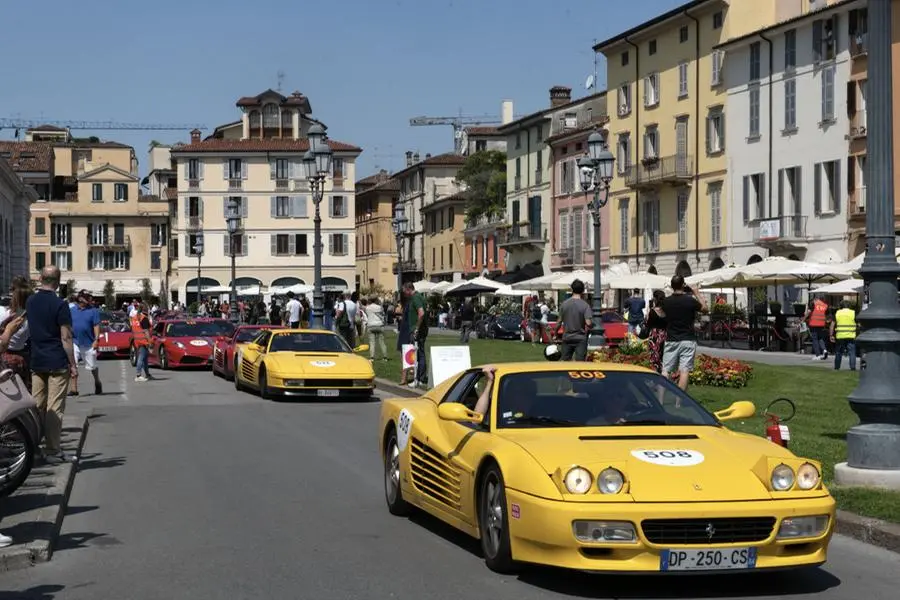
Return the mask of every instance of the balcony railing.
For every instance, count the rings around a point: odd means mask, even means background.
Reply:
[[[507,246],[523,244],[542,244],[548,242],[548,228],[546,223],[528,223],[526,224],[515,224],[505,231],[500,237],[500,246]]]
[[[642,159],[639,164],[631,165],[625,169],[625,182],[628,187],[637,187],[650,186],[667,183],[680,183],[692,178],[694,174],[693,163],[693,157],[689,155],[672,155],[663,157]]]
[[[850,210],[851,214],[865,214],[866,210],[867,188],[861,187],[862,188],[857,188],[851,192],[850,203]]]
[[[410,273],[421,272],[424,270],[422,266],[421,261],[417,260],[404,260],[400,265],[404,273]],[[394,261],[392,270],[394,274],[398,274],[398,263]]]
[[[863,56],[867,54],[868,50],[868,38],[867,33],[859,33],[850,35],[850,53],[852,57]]]
[[[242,183],[243,183],[241,179],[229,179],[228,184],[228,191],[237,191],[242,190]]]
[[[760,244],[777,244],[787,242],[805,241],[807,237],[806,227],[808,217],[803,215],[794,215],[755,220],[751,224],[751,228],[754,242]]]
[[[276,191],[289,191],[289,179],[276,179],[275,186]]]
[[[126,235],[118,237],[113,235],[99,236],[94,235],[87,238],[87,245],[91,248],[126,248],[130,247],[130,236]]]
[[[481,215],[473,221],[467,220],[465,227],[465,232],[484,229],[490,229],[495,228],[504,223],[504,217],[500,215]]]
[[[192,230],[197,230],[202,229],[203,225],[202,217],[196,216],[187,216],[186,221],[187,229]]]
[[[575,257],[576,253],[574,248],[566,248],[555,253],[553,264],[560,267],[572,267],[575,263]]]
[[[856,139],[866,137],[867,133],[867,113],[865,109],[861,109],[856,111],[851,120],[850,133],[850,139]]]
[[[188,189],[191,191],[195,191],[199,190],[200,186],[200,182],[198,178],[191,178],[189,179],[188,180]]]

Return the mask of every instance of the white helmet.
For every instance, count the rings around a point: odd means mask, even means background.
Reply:
[[[557,344],[551,344],[546,347],[544,352],[545,358],[549,361],[557,361],[561,359],[561,352]]]

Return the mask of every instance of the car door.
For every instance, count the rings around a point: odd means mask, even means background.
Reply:
[[[155,365],[158,364],[159,350],[160,344],[162,343],[164,330],[166,323],[158,323],[151,329],[151,337],[148,350],[148,362]]]
[[[258,380],[259,368],[265,356],[266,350],[271,337],[271,333],[267,331],[263,331],[250,343],[242,346],[240,349],[240,362],[241,376],[242,380],[254,386],[258,386],[259,382]]]

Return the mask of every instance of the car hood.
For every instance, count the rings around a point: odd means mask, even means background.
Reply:
[[[371,363],[365,358],[350,353],[308,353],[278,352],[267,355],[267,363],[270,369],[279,374],[287,376],[297,376],[330,378],[334,377],[355,378],[374,378],[374,373]]]
[[[623,472],[630,486],[630,495],[637,502],[736,501],[772,499],[767,483],[756,474],[767,472],[766,464],[769,457],[794,456],[787,451],[760,437],[735,434],[721,427],[657,427],[604,427],[553,429],[500,429],[500,435],[519,445],[535,459],[548,474],[578,465],[588,469],[595,478],[605,468],[613,466]]]
[[[178,342],[184,345],[186,349],[189,349],[197,351],[210,350],[212,349],[217,339],[216,337],[170,337],[165,340],[170,343]]]

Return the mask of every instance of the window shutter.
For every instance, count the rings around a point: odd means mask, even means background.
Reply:
[[[300,160],[295,160],[290,161],[290,175],[292,179],[298,179],[302,178],[302,166]]]
[[[726,120],[724,112],[718,115],[717,123],[719,124],[718,129],[718,151],[724,151],[726,147]]]
[[[241,249],[240,256],[248,256],[248,235],[244,233],[241,237]]]
[[[199,213],[199,217],[202,219],[203,218],[204,210],[204,199],[202,198],[198,198]]]
[[[223,217],[227,219],[229,215],[229,204],[230,198],[229,196],[225,196],[221,199],[223,200],[223,204],[222,211]]]
[[[92,242],[93,238],[93,224],[89,223],[88,225],[87,223],[87,236],[89,243]]]
[[[190,209],[189,211],[190,203],[190,198],[185,198],[183,199],[184,203],[184,215],[186,219],[189,218],[190,214]]]
[[[73,253],[70,251],[66,253],[66,262],[67,262],[65,271],[66,270],[73,270]]]
[[[277,255],[277,234],[270,234],[270,253],[273,257]]]
[[[713,132],[713,120],[711,115],[706,118],[706,153],[709,154],[711,153],[713,146],[712,140]]]
[[[823,32],[823,21],[819,20],[813,21],[813,32],[812,43],[813,57],[815,62],[818,62],[822,60]]]
[[[851,156],[847,158],[847,185],[846,187],[848,194],[853,192],[856,187],[855,183],[856,175],[856,166],[854,157]]]
[[[349,235],[345,233],[346,234],[341,234],[342,238],[342,246],[343,246],[342,250],[343,250],[342,254],[346,255],[349,254]]]
[[[126,201],[129,199],[129,192],[128,185],[126,184],[122,184],[122,191],[123,189],[122,199]]]
[[[270,166],[270,179],[274,180],[276,179],[277,171],[277,160],[271,160],[269,164]]]
[[[334,234],[330,234],[329,236],[328,234],[328,243],[329,255],[333,255],[334,253]]]
[[[842,197],[844,193],[841,183],[841,170],[842,160],[833,160],[834,170],[833,194],[834,196],[834,211],[836,214],[840,214],[842,209]]]
[[[248,206],[249,208],[249,197],[240,197],[241,217],[244,218],[248,218],[249,211]]]
[[[794,184],[792,192],[794,207],[792,211],[793,214],[798,216],[802,214],[803,210],[802,205],[802,168],[798,166],[794,168]]]
[[[720,82],[720,69],[721,51],[713,51],[711,58],[712,62],[711,85],[718,85]]]
[[[204,177],[204,161],[201,159],[197,159],[197,167],[198,171],[197,174],[199,179],[202,180]]]
[[[645,106],[649,106],[649,95],[650,85],[651,81],[649,76],[644,78],[643,83],[643,102]]]
[[[229,159],[225,158],[223,162],[223,179],[229,179],[231,178],[230,167]]]
[[[73,240],[72,239],[72,224],[68,223],[65,230],[66,232],[66,239],[67,245],[71,245]]]
[[[240,175],[241,179],[246,180],[248,177],[248,164],[245,160],[241,160],[241,171]]]
[[[831,16],[832,22],[832,49],[833,55],[835,58],[840,50],[839,44],[840,38],[840,16],[837,12]]]
[[[779,169],[778,171],[777,192],[778,196],[777,200],[778,206],[778,216],[780,217],[784,215],[784,187],[785,169]]]
[[[856,81],[848,81],[846,89],[847,108],[847,112],[848,116],[852,116],[856,111]]]
[[[288,235],[288,255],[294,255],[296,251],[296,241],[294,235]]]
[[[191,159],[189,159],[182,162],[184,168],[183,171],[184,175],[183,179],[185,180],[189,180]]]
[[[816,163],[814,166],[814,214],[817,216],[821,215],[822,211],[821,177],[822,171],[822,167],[821,163]]]
[[[275,217],[277,216],[277,197],[275,196],[271,196],[270,199],[270,216],[274,218]]]
[[[760,188],[758,196],[760,201],[757,218],[764,218],[768,216],[767,204],[768,198],[766,183],[766,174],[760,174]]]
[[[294,196],[291,200],[291,216],[297,218],[306,217],[306,196]]]
[[[745,225],[749,223],[750,219],[750,200],[749,193],[750,181],[749,176],[743,176],[743,187],[742,210],[742,218]]]
[[[222,235],[223,247],[223,255],[227,257],[231,256],[230,247],[230,236],[226,233]]]
[[[87,269],[92,271],[93,267],[93,251],[88,251],[88,256],[87,254],[88,260],[88,265]]]
[[[328,198],[328,213],[329,217],[334,217],[334,198],[333,196]]]

